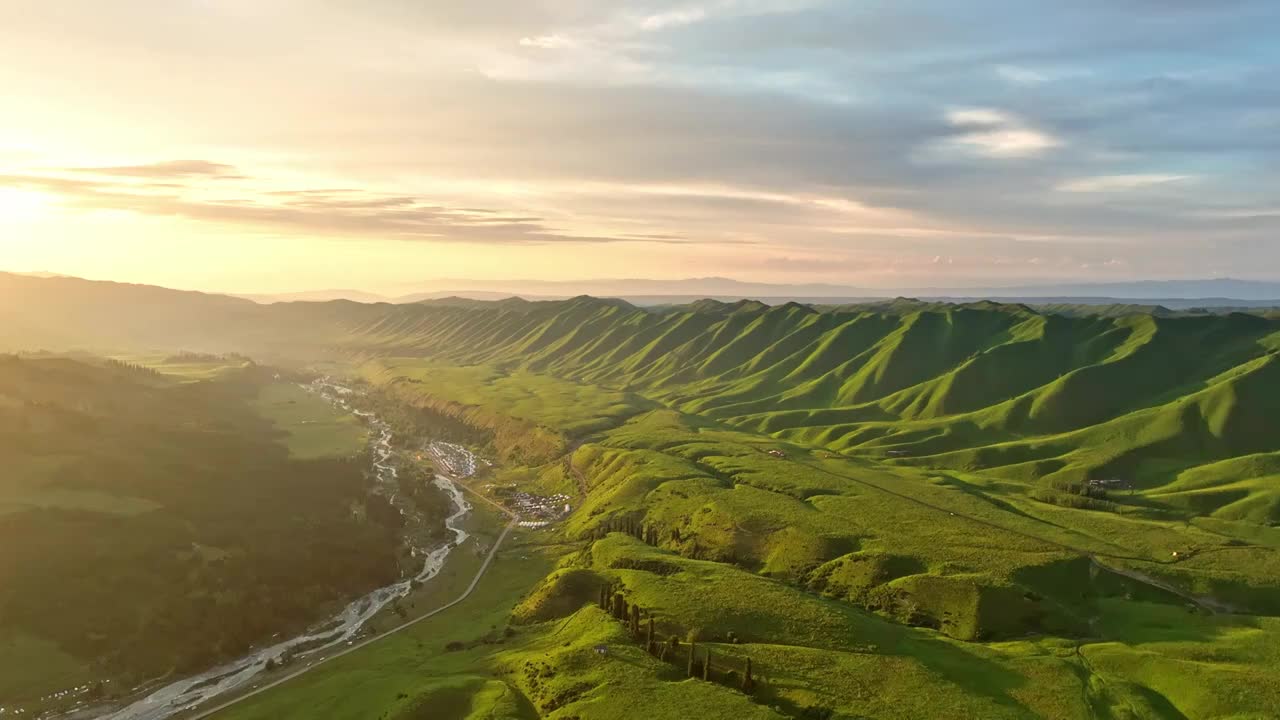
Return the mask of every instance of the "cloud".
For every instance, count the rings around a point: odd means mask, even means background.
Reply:
[[[1063,144],[1060,139],[1046,132],[1034,128],[1021,118],[1001,110],[990,108],[949,109],[945,114],[946,121],[961,132],[944,142],[950,148],[989,158],[1003,159],[1035,157]]]
[[[689,25],[701,21],[707,17],[708,13],[707,8],[700,6],[691,6],[675,9],[650,15],[640,18],[637,24],[644,31],[654,31],[676,26]]]
[[[1042,73],[1028,68],[1011,65],[998,65],[995,72],[1004,80],[1014,85],[1027,86],[1039,85],[1049,81],[1049,77]]]
[[[552,34],[533,37],[523,37],[519,42],[520,46],[548,50],[571,49],[579,46],[579,42],[572,38],[559,34]]]
[[[910,238],[922,262],[955,256],[976,237],[1003,244],[992,255],[1056,258],[1087,242],[1094,267],[1115,256],[1137,267],[1213,258],[1245,270],[1280,263],[1275,235],[1280,182],[1280,95],[1267,30],[1280,20],[1275,0],[1233,0],[1229,3],[1085,0],[1071,6],[996,0],[987,4],[803,2],[799,0],[478,0],[462,3],[328,3],[301,14],[292,3],[164,4],[145,11],[92,6],[73,16],[34,8],[0,24],[0,44],[11,49],[0,75],[13,99],[2,123],[10,142],[50,149],[4,160],[24,167],[86,165],[60,175],[100,185],[63,187],[71,202],[182,213],[250,227],[354,237],[477,238],[474,242],[539,242],[537,235],[767,242],[778,257],[805,257],[832,248],[874,249],[889,258]],[[224,159],[255,173],[249,158],[267,157],[289,177],[280,196],[231,179],[240,171],[206,160],[113,167],[111,162],[58,158],[59,148],[79,147],[128,155],[168,146],[181,157],[201,157],[213,138]],[[508,227],[485,226],[455,213],[468,208],[504,218]],[[84,107],[102,108],[76,137]],[[251,4],[263,22],[242,22]],[[375,190],[312,192],[341,186]]]
[[[413,195],[386,195],[367,191],[314,189],[278,190],[265,193],[246,192],[244,197],[218,200],[198,197],[202,189],[199,185],[179,185],[180,192],[110,178],[91,180],[74,177],[26,174],[0,175],[0,186],[56,195],[65,204],[78,209],[124,211],[145,215],[178,217],[208,223],[238,226],[261,232],[285,232],[330,236],[448,242],[502,243],[604,243],[637,242],[672,245],[690,242],[680,235],[652,233],[585,233],[569,231],[540,216],[492,209],[441,205]],[[135,178],[132,167],[115,173],[116,177]],[[170,166],[164,163],[143,168]]]
[[[1077,193],[1120,192],[1170,184],[1191,180],[1193,176],[1187,175],[1161,174],[1123,174],[1086,177],[1059,183],[1056,187],[1057,191]]]
[[[243,179],[233,166],[204,160],[175,160],[148,164],[107,167],[88,167],[64,168],[65,172],[107,176],[158,179],[175,179],[197,177],[213,177],[229,179]]]

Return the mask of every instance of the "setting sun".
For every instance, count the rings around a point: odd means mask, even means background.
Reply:
[[[43,194],[16,189],[0,187],[0,217],[4,218],[5,223],[19,223],[31,220],[48,212],[49,197]]]

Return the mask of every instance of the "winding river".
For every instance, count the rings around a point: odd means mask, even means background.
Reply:
[[[450,497],[454,512],[444,521],[454,540],[437,547],[414,550],[424,556],[422,569],[413,577],[375,590],[349,604],[338,614],[301,635],[254,651],[250,654],[200,674],[167,684],[128,706],[99,716],[103,720],[163,720],[229,692],[245,688],[266,670],[268,664],[290,657],[293,664],[307,663],[309,657],[354,640],[367,621],[389,604],[409,593],[414,581],[425,582],[440,573],[450,552],[469,537],[459,524],[472,508],[452,477],[436,472],[434,483]],[[397,490],[397,471],[393,464],[392,431],[389,425],[374,414],[353,408],[350,401],[354,391],[325,377],[303,387],[335,405],[364,418],[374,433],[371,443],[376,489],[394,501]],[[450,464],[450,472],[475,468],[475,458],[471,456],[469,462]],[[450,446],[455,453],[470,454],[459,446]]]

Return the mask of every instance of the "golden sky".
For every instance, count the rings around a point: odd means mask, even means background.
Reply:
[[[1280,103],[1273,91],[1251,92],[1277,62],[1259,28],[1275,16],[1271,3],[1239,2],[1229,14],[1207,4],[1182,7],[1156,24],[1143,4],[1084,3],[1075,8],[996,1],[963,13],[941,0],[891,4],[803,0],[366,2],[278,0],[0,1],[0,269],[51,271],[88,277],[240,292],[350,287],[389,293],[426,289],[450,277],[482,280],[729,276],[749,280],[891,287],[1203,276],[1269,277],[1279,265],[1276,135]]]

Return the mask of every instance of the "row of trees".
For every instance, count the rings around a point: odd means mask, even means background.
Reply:
[[[155,377],[160,375],[159,371],[154,368],[134,363],[127,362],[112,358],[108,358],[103,362],[107,367],[119,370]]]
[[[658,546],[660,542],[660,534],[656,525],[645,523],[631,516],[613,516],[603,522],[594,529],[592,539],[598,540],[606,537],[611,533],[617,532],[629,535],[651,546]],[[680,538],[678,529],[672,531],[670,539],[675,542],[679,542]]]
[[[589,539],[600,540],[612,533],[622,533],[633,537],[653,547],[664,547],[675,550],[684,557],[736,564],[738,559],[732,546],[719,551],[713,546],[700,545],[697,535],[683,535],[679,527],[673,527],[668,530],[662,529],[656,524],[639,520],[632,516],[613,516],[603,521],[592,530]]]
[[[647,652],[665,662],[679,663],[681,642],[677,635],[672,634],[663,642],[655,632],[655,616],[636,604],[628,604],[624,594],[608,586],[600,586],[599,607],[627,626],[633,638],[643,640]],[[726,669],[718,673],[709,648],[699,657],[696,641],[688,642],[685,658],[687,677],[700,678],[707,682],[717,681],[740,688],[745,693],[752,693],[756,687],[751,658],[746,658],[741,677],[735,669]]]

